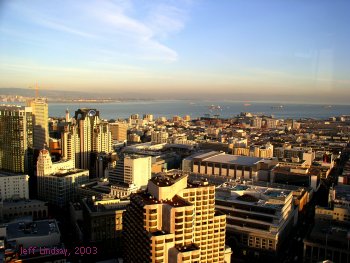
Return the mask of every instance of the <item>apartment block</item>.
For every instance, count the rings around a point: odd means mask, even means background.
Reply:
[[[230,262],[231,250],[225,246],[226,216],[215,212],[215,187],[204,181],[188,182],[188,175],[178,171],[172,171],[166,174],[160,174],[150,180],[146,191],[131,195],[130,204],[125,213],[123,227],[125,242],[125,262],[167,262],[171,263],[178,262]]]
[[[227,233],[236,240],[240,250],[262,257],[278,256],[281,245],[287,237],[290,231],[297,221],[298,215],[298,208],[294,206],[293,191],[282,188],[258,186],[251,184],[237,182],[228,182],[223,184],[216,189],[216,209],[227,215]]]

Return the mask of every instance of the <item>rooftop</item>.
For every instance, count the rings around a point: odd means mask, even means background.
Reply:
[[[78,169],[71,169],[67,170],[60,170],[56,173],[54,173],[47,176],[60,177],[65,177],[71,175],[77,174],[83,172],[88,172],[88,170]]]
[[[161,173],[151,179],[152,182],[157,185],[161,187],[168,186],[170,186],[177,182],[179,180],[189,175],[179,170],[172,170],[166,173]]]
[[[16,176],[28,176],[28,175],[20,173],[15,173],[7,171],[0,170],[0,177]]]
[[[284,206],[286,199],[292,191],[284,189],[244,184],[233,182],[225,183],[216,188],[216,200],[226,201],[231,202],[239,202],[248,203],[256,206],[273,208],[279,210]]]
[[[348,236],[350,235],[350,231],[347,226],[339,225],[335,225],[331,222],[327,220],[322,220],[318,219],[320,220],[316,220],[315,224],[310,234],[305,240],[325,245],[327,244],[329,246],[347,250],[349,241]]]
[[[219,154],[214,156],[213,156],[203,159],[202,161],[219,163],[230,164],[235,164],[245,166],[252,166],[259,162],[259,161],[263,160],[263,158],[253,157],[243,156],[237,155],[223,154]]]
[[[199,247],[195,244],[192,243],[192,244],[184,246],[177,246],[176,249],[180,252],[186,252],[190,251],[199,250]]]
[[[29,222],[31,223],[20,222],[12,223],[7,225],[7,238],[8,240],[26,237],[34,237],[47,236],[52,234],[55,233],[60,234],[57,223],[55,220],[40,220],[42,221]]]
[[[337,200],[350,202],[350,185],[339,185],[335,186],[335,199]]]
[[[165,204],[175,207],[192,206],[192,204],[188,202],[184,199],[176,195],[170,200],[158,200],[147,192],[137,193],[136,195],[142,198],[144,205],[161,204]]]
[[[92,212],[103,212],[110,211],[125,210],[127,205],[131,202],[128,200],[111,199],[109,200],[99,201],[95,202],[91,200],[86,200],[85,198],[83,201],[83,204],[87,206],[91,213]]]

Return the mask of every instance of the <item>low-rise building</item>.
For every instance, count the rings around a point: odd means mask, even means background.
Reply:
[[[333,262],[350,262],[350,186],[346,185],[339,185],[330,190],[329,207],[315,207],[315,223],[312,230],[304,240],[304,262],[318,262],[326,260],[330,260]]]
[[[234,250],[238,248],[242,252],[248,255],[251,254],[258,255],[260,259],[269,258],[273,255],[277,259],[281,246],[287,237],[290,231],[297,221],[298,215],[298,210],[294,204],[293,199],[293,191],[281,188],[259,186],[245,183],[228,182],[223,184],[216,189],[216,209],[226,214],[227,218],[227,229],[229,240],[229,245],[232,245]]]
[[[39,156],[37,163],[37,176],[38,194],[38,198],[60,207],[65,206],[68,202],[75,201],[77,197],[77,193],[76,189],[78,186],[89,182],[89,170],[85,170],[72,168],[72,161],[62,162],[52,164],[51,158],[47,150],[41,150]]]
[[[10,172],[0,171],[0,197],[2,200],[9,199],[15,199],[22,198],[29,199],[29,188],[28,184],[29,180],[29,176],[25,174],[14,173]]]
[[[38,200],[24,199],[8,199],[4,201],[0,200],[0,219],[8,220],[15,219],[22,217],[31,216],[34,220],[48,218],[48,209],[47,202]]]

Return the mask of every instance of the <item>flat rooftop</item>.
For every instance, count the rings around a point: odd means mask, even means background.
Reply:
[[[56,220],[43,220],[39,221],[36,221],[28,223],[26,222],[20,222],[12,223],[7,225],[7,238],[8,240],[26,237],[33,237],[48,236],[51,234],[55,233],[60,234]]]
[[[88,171],[89,170],[77,169],[70,169],[68,170],[60,170],[56,173],[48,175],[48,176],[59,177],[65,177],[71,175],[77,174],[79,173]]]
[[[249,185],[232,182],[230,183],[225,183],[220,186],[216,188],[216,195],[215,199],[218,200],[230,202],[242,202],[251,205],[263,207],[273,208],[278,210],[282,208],[287,197],[293,191],[285,189],[266,187],[253,185]]]
[[[25,204],[32,205],[44,205],[48,202],[34,199],[7,199],[3,201],[4,206],[9,207],[21,205],[27,205]]]
[[[112,211],[125,210],[128,204],[130,204],[130,201],[128,200],[121,200],[119,201],[115,199],[111,199],[109,203],[107,199],[106,201],[105,199],[106,203],[98,202],[96,203],[90,200],[83,200],[83,203],[87,206],[91,213],[92,212],[103,212]]]
[[[263,160],[263,158],[253,157],[243,156],[237,155],[223,154],[220,154],[206,158],[201,161],[206,162],[211,162],[227,164],[232,164],[244,166],[252,166],[259,162]]]
[[[326,245],[326,241],[328,246],[348,250],[348,235],[350,234],[350,230],[348,226],[339,224],[335,225],[331,222],[327,220],[322,220],[318,219],[320,220],[316,220],[314,227],[309,235],[306,239],[306,241],[317,243],[324,245]]]
[[[172,170],[166,173],[161,173],[154,177],[150,179],[154,184],[161,187],[170,186],[172,185],[181,179],[188,176],[188,174],[180,170]]]
[[[193,244],[191,244],[184,246],[176,246],[176,249],[180,252],[185,252],[197,250],[201,249],[197,246],[198,245],[191,243]]]
[[[188,202],[184,199],[176,195],[170,200],[158,200],[147,192],[143,192],[141,193],[137,193],[136,195],[142,198],[142,200],[145,205],[160,204],[165,204],[169,205],[173,207],[177,207],[192,206],[192,204]]]
[[[345,201],[350,202],[350,185],[338,185],[336,186],[335,187],[335,199],[342,201]]]
[[[27,174],[19,173],[15,173],[7,171],[0,170],[0,177],[16,176],[22,176],[26,175],[28,176]]]

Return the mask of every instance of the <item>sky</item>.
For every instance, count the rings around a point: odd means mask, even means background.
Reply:
[[[37,83],[44,89],[121,94],[143,94],[147,96],[180,97],[211,97],[257,99],[271,100],[292,97],[297,100],[301,98],[312,101],[348,102],[350,98],[350,15],[350,1],[346,0],[182,0],[73,0],[0,0],[0,88],[26,88]]]

